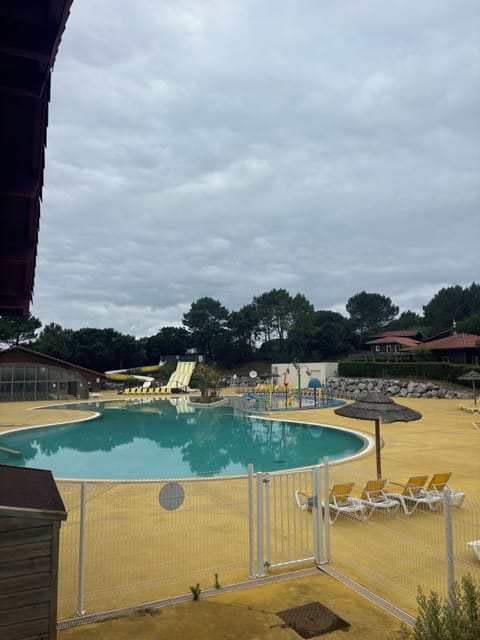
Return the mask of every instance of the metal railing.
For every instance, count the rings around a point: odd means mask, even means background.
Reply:
[[[295,500],[295,490],[317,497],[326,495],[326,487],[338,482],[354,481],[359,490],[369,478],[357,471],[354,478],[346,465],[331,466],[326,477],[317,468],[264,474],[251,472],[248,477],[178,480],[183,497],[177,508],[165,508],[170,503],[160,500],[163,490],[175,500],[168,481],[130,482],[57,482],[69,517],[61,527],[58,611],[60,619],[141,604],[188,593],[190,586],[200,583],[203,588],[213,587],[216,575],[223,585],[234,584],[303,563],[320,564],[328,561],[334,569],[405,611],[415,614],[417,587],[446,596],[452,582],[469,573],[480,582],[480,561],[475,554],[477,547],[467,544],[480,538],[480,505],[466,497],[460,509],[441,503],[435,511],[421,506],[408,516],[400,508],[394,515],[375,512],[366,520],[340,516],[332,527],[324,521],[321,507],[300,510]]]

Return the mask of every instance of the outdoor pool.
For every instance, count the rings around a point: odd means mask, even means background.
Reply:
[[[256,471],[267,472],[316,465],[326,456],[332,461],[353,456],[369,446],[367,440],[351,431],[330,427],[265,418],[239,412],[226,405],[215,408],[194,408],[185,398],[140,403],[128,402],[78,404],[74,408],[98,411],[99,415],[91,420],[13,431],[0,436],[0,447],[15,452],[1,459],[7,464],[52,470],[54,477],[69,479],[127,480],[132,479],[171,479],[244,475],[250,462]]]

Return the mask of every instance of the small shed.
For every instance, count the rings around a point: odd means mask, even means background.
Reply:
[[[5,640],[18,640],[23,638],[56,639],[59,539],[61,521],[66,519],[67,513],[51,472],[43,470],[0,465],[0,639]]]

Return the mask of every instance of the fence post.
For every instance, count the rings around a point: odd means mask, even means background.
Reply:
[[[263,475],[261,472],[257,472],[257,577],[264,577],[265,574],[264,569],[264,542],[263,521],[264,517],[263,510]]]
[[[325,533],[325,558],[326,562],[330,562],[331,558],[330,535],[330,524],[329,501],[329,458],[325,456],[323,459],[324,471],[324,501],[325,507],[324,511]]]
[[[449,601],[452,605],[453,590],[455,581],[454,567],[453,544],[452,518],[450,494],[446,487],[442,492],[443,495],[444,511],[445,541],[445,545],[447,572],[447,581]]]
[[[271,531],[270,508],[270,477],[268,473],[264,473],[263,482],[265,489],[264,503],[265,521],[265,558],[264,566],[268,568],[271,564]]]
[[[83,616],[85,612],[84,607],[84,549],[85,527],[86,495],[86,482],[82,480],[81,485],[80,516],[79,529],[79,556],[78,579],[78,594],[76,615]]]
[[[312,471],[312,493],[313,499],[312,512],[313,520],[314,542],[314,559],[317,564],[321,564],[324,562],[323,541],[323,527],[322,508],[321,473],[320,475],[321,465],[316,465]]]
[[[248,495],[249,527],[249,577],[253,579],[255,576],[255,565],[254,550],[255,544],[254,529],[255,525],[254,510],[254,496],[253,473],[253,465],[248,463]]]

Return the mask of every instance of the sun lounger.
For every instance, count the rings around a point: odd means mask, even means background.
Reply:
[[[445,489],[449,492],[450,502],[453,506],[460,507],[465,499],[465,493],[463,492],[454,491],[449,484],[449,481],[452,474],[451,472],[447,472],[441,473],[434,474],[425,489],[426,492],[433,495],[438,496],[443,499],[443,493]]]
[[[470,413],[473,413],[473,409],[471,407],[463,405],[462,404],[459,408],[463,411]]]
[[[471,547],[473,550],[478,559],[480,560],[480,540],[477,540],[473,541],[467,542],[467,545]]]
[[[341,484],[336,484],[330,489],[328,502],[329,518],[331,524],[335,523],[339,515],[350,516],[359,520],[366,520],[366,507],[359,499],[350,496],[355,483],[343,483]],[[295,493],[295,500],[298,507],[303,510],[309,510],[314,506],[313,497],[308,495],[298,489]],[[322,507],[326,509],[326,504],[322,500]]]
[[[384,490],[387,480],[385,479],[374,479],[367,482],[358,498],[366,507],[368,518],[374,511],[386,513],[393,516],[400,506],[400,501],[386,495]]]
[[[359,498],[352,497],[351,493],[355,484],[353,483],[347,483],[335,484],[330,490],[329,495],[328,506],[330,514],[330,523],[333,524],[337,519],[339,515],[347,515],[362,520],[366,519],[366,507]],[[325,509],[325,504],[323,501],[322,505]]]
[[[470,405],[464,406],[466,405],[462,405],[460,406],[461,410],[462,410],[469,413],[479,413],[480,411],[480,406],[478,405]]]
[[[410,515],[416,510],[418,506],[422,504],[428,506],[430,510],[434,511],[438,508],[438,504],[442,501],[442,496],[427,492],[424,486],[429,476],[413,476],[404,484],[400,483],[390,482],[386,485],[385,494],[388,497],[399,501],[405,514]]]
[[[306,511],[312,509],[314,504],[313,497],[304,492],[300,490],[296,490],[294,495],[295,497],[295,501],[299,509]]]

